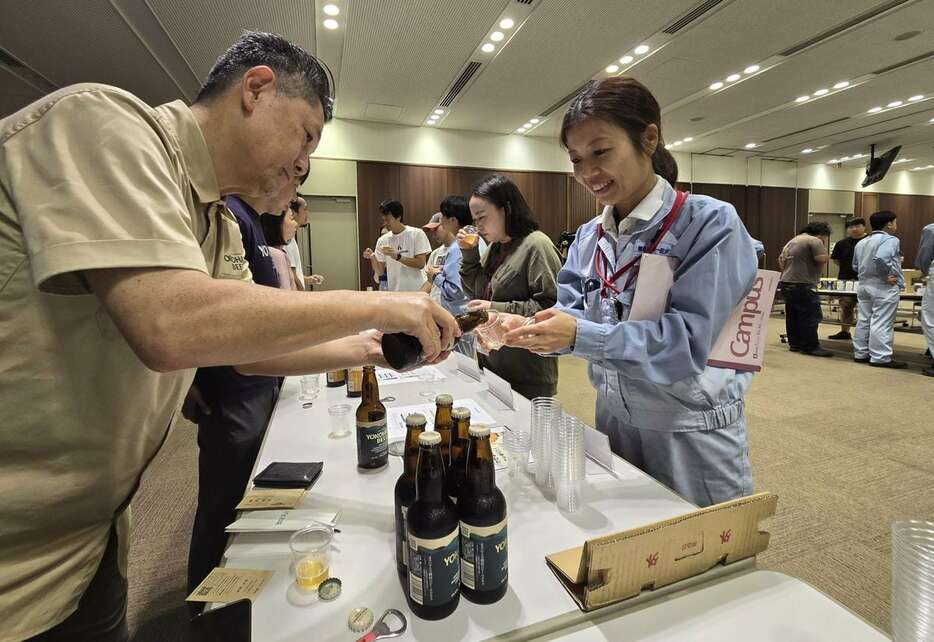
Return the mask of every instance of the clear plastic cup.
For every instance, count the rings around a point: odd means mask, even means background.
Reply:
[[[478,229],[473,225],[467,225],[462,228],[463,236],[463,240],[467,247],[472,247],[477,245],[479,241],[479,236]]]
[[[329,406],[328,410],[330,426],[329,438],[335,439],[347,437],[353,432],[354,420],[354,413],[351,404],[336,404]]]
[[[521,481],[527,469],[529,461],[529,456],[531,448],[531,434],[529,431],[513,430],[506,430],[503,435],[505,448],[508,456],[508,466],[507,468],[510,479]]]
[[[537,397],[532,400],[531,443],[532,457],[535,463],[535,479],[540,488],[547,489],[554,489],[554,483],[551,468],[553,437],[562,415],[562,410],[558,401],[552,397]]]
[[[582,485],[585,471],[584,446],[584,425],[574,416],[564,412],[553,443],[552,473],[555,479],[557,502],[560,509],[570,512],[575,512],[580,508],[582,501]]]
[[[893,638],[896,642],[930,640],[934,639],[934,522],[909,520],[892,523],[892,606],[891,619]]]
[[[304,528],[294,533],[290,538],[289,543],[292,556],[292,572],[298,590],[302,592],[315,592],[321,583],[329,577],[331,558],[331,543],[334,530],[325,526],[317,525]]]
[[[299,397],[299,401],[306,402],[313,401],[318,397],[320,390],[320,374],[315,374],[313,375],[305,375],[300,378],[301,391]]]

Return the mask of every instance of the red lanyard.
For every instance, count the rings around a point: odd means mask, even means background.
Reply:
[[[676,198],[671,210],[665,217],[661,228],[650,244],[644,249],[643,253],[633,258],[613,274],[606,276],[611,268],[608,257],[599,249],[599,241],[603,236],[604,232],[602,224],[597,225],[597,235],[598,243],[594,253],[594,271],[601,281],[601,297],[607,297],[609,290],[618,295],[621,291],[616,287],[615,283],[628,272],[632,271],[627,280],[624,289],[629,288],[638,274],[638,265],[642,254],[650,254],[654,252],[660,242],[676,220],[683,204],[688,196],[687,192],[677,191]],[[604,270],[600,269],[599,256],[603,258]]]

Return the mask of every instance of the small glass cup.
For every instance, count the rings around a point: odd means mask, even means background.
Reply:
[[[299,396],[299,400],[305,402],[313,401],[318,397],[320,390],[320,375],[316,374],[314,375],[305,375],[300,378],[301,392]]]
[[[323,581],[328,579],[331,559],[331,543],[333,535],[333,530],[325,526],[316,525],[305,528],[294,533],[290,538],[289,543],[292,556],[292,570],[297,589],[302,592],[315,592]]]
[[[461,228],[463,235],[462,239],[464,246],[469,248],[476,246],[479,242],[479,234],[475,225],[468,225]]]
[[[352,433],[353,411],[351,404],[337,404],[329,406],[328,411],[330,422],[330,427],[329,438],[336,439],[346,437]]]

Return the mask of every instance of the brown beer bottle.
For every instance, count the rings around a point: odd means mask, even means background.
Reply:
[[[469,430],[469,444],[465,467],[465,478],[461,488],[457,506],[460,524],[461,568],[462,594],[470,601],[483,604],[495,603],[505,595],[508,585],[507,513],[505,497],[495,484],[495,470],[490,439],[490,428],[486,426],[471,426]]]
[[[327,388],[344,386],[347,376],[347,372],[346,368],[341,370],[329,371],[326,376]]]
[[[441,437],[435,432],[423,432],[419,437],[419,452],[416,476],[416,498],[407,512],[408,576],[407,599],[411,610],[419,619],[434,620],[444,618],[455,610],[459,602],[460,591],[459,542],[459,524],[456,509],[444,491],[444,469],[440,452]]]
[[[386,412],[384,405],[379,400],[378,384],[374,366],[365,366],[362,384],[362,400],[356,411],[356,424],[358,468],[365,469],[375,469],[385,466],[388,462],[388,434]]]
[[[402,333],[383,334],[381,341],[381,345],[384,357],[392,368],[399,370],[417,365],[422,359],[422,346],[416,337]],[[463,334],[468,333],[490,320],[487,310],[476,310],[454,317]]]
[[[406,537],[406,521],[408,509],[414,501],[416,496],[416,471],[419,452],[418,438],[425,431],[427,420],[423,414],[411,414],[406,417],[406,425],[407,429],[403,459],[403,472],[396,482],[394,490],[395,507],[396,553],[397,570],[404,586],[407,581],[407,570],[408,548]]]
[[[470,424],[470,411],[462,406],[454,409],[452,413],[455,429],[452,436],[451,455],[451,463],[446,480],[448,494],[453,502],[457,502],[465,476]]]
[[[453,398],[450,394],[441,394],[436,397],[435,431],[441,435],[441,450],[442,458],[446,471],[450,466],[451,461],[450,452],[452,440],[453,420],[452,416]]]
[[[364,371],[362,367],[347,369],[346,382],[346,396],[352,398],[362,396],[362,388]]]

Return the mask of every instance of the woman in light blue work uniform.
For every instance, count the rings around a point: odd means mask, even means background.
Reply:
[[[751,289],[758,265],[752,241],[732,205],[709,197],[676,192],[677,165],[663,145],[658,103],[645,86],[630,78],[611,78],[591,83],[575,98],[563,120],[561,137],[574,166],[575,178],[607,206],[601,215],[580,227],[558,280],[558,305],[536,315],[536,323],[507,333],[506,344],[540,353],[569,353],[588,359],[590,379],[597,392],[596,427],[609,436],[613,451],[699,506],[706,506],[752,493],[753,488],[748,456],[743,396],[752,374],[707,365],[708,355],[731,313]],[[668,307],[659,320],[629,320],[640,260],[644,251],[672,257],[675,265]],[[648,282],[654,274],[640,276]]]

